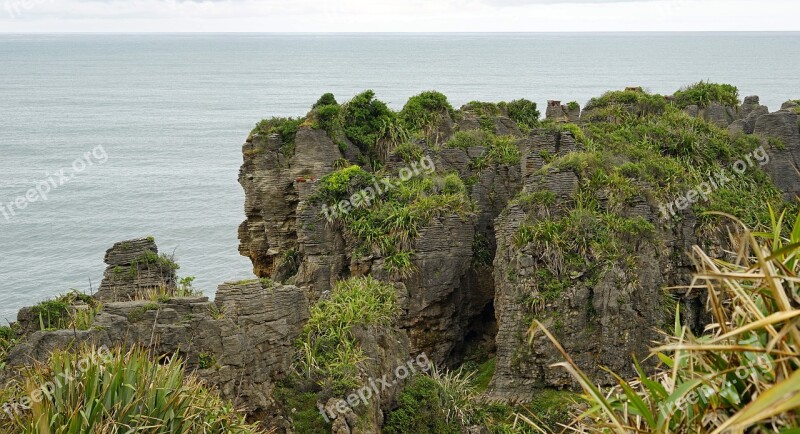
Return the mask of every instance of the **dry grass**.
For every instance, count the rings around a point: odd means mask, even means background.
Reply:
[[[619,385],[606,391],[595,386],[548,331],[538,321],[531,327],[531,335],[541,330],[549,337],[567,361],[553,365],[568,370],[580,385],[589,404],[568,426],[563,427],[564,432],[599,433],[751,433],[795,432],[800,423],[800,328],[800,297],[798,291],[800,260],[800,214],[791,228],[785,228],[783,217],[773,214],[770,231],[753,231],[731,216],[742,229],[733,237],[736,259],[733,263],[711,257],[696,245],[691,252],[697,270],[690,289],[708,291],[707,307],[713,319],[702,336],[693,336],[676,315],[674,332],[664,337],[663,344],[650,350],[659,363],[654,372],[646,373],[635,360],[639,378],[627,380],[615,375]]]

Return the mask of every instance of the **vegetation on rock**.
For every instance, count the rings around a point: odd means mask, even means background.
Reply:
[[[719,103],[726,106],[735,107],[740,104],[738,87],[727,84],[720,84],[701,81],[678,91],[674,94],[677,106],[681,109],[691,105],[696,105],[700,107],[706,107],[713,103]]]
[[[596,433],[617,432],[692,433],[751,432],[793,432],[800,423],[800,332],[796,326],[800,311],[796,308],[797,291],[795,277],[800,268],[800,213],[791,228],[783,228],[785,214],[773,217],[770,231],[752,231],[740,220],[735,223],[743,230],[737,240],[739,254],[735,263],[712,258],[696,246],[692,253],[697,269],[695,288],[708,290],[708,305],[713,321],[700,336],[695,336],[676,316],[674,329],[651,353],[660,362],[654,372],[647,372],[634,360],[639,376],[628,381],[617,375],[618,387],[608,390],[596,387],[574,362],[548,331],[538,321],[531,329],[532,333],[542,329],[567,360],[559,366],[570,372],[583,389],[589,408],[575,414],[576,418],[570,427],[577,432]]]
[[[187,375],[179,357],[170,357],[158,363],[151,360],[149,354],[139,348],[125,352],[119,349],[105,353],[95,348],[85,347],[74,353],[70,351],[55,351],[46,364],[32,366],[23,372],[23,377],[17,385],[3,390],[3,396],[8,402],[17,403],[26,395],[47,384],[53,385],[46,394],[39,391],[40,403],[34,402],[30,410],[16,408],[0,413],[0,432],[9,434],[70,433],[89,433],[107,434],[127,432],[134,426],[137,432],[173,434],[235,433],[242,434],[265,432],[255,426],[245,423],[243,416],[192,375]]]
[[[299,365],[302,377],[315,382],[325,391],[341,396],[359,385],[359,364],[365,360],[364,353],[357,342],[353,333],[353,327],[383,326],[388,327],[393,325],[399,315],[396,291],[392,285],[376,280],[371,277],[357,277],[338,282],[328,298],[324,298],[312,307],[308,323],[304,327],[300,345]]]
[[[409,130],[421,130],[428,127],[432,124],[437,122],[441,116],[447,116],[452,119],[454,115],[454,110],[443,93],[432,91],[427,91],[410,98],[403,108],[399,113],[399,117]]]

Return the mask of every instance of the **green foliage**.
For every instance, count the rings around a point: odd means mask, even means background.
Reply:
[[[52,300],[47,300],[38,304],[32,308],[32,314],[39,319],[40,326],[40,330],[51,330],[66,329],[89,330],[96,314],[103,308],[98,301],[92,297],[75,290]]]
[[[482,130],[470,130],[468,131],[457,131],[454,135],[444,146],[447,148],[455,148],[465,150],[471,147],[486,147],[490,146],[495,136]]]
[[[572,101],[567,104],[567,106],[568,110],[573,111],[573,110],[577,110],[580,106],[578,102],[576,101]]]
[[[150,311],[157,310],[160,308],[159,304],[156,302],[151,302],[136,308],[129,312],[128,317],[129,322],[134,323],[138,322],[144,319],[145,314]]]
[[[331,433],[331,426],[330,422],[326,422],[320,413],[317,406],[317,394],[310,392],[305,392],[299,391],[297,385],[289,385],[279,384],[276,388],[274,394],[277,401],[282,403],[289,411],[287,417],[290,421],[294,432],[305,434],[327,434]]]
[[[364,153],[371,156],[376,155],[378,140],[382,138],[387,124],[394,120],[395,115],[386,104],[376,99],[373,90],[369,90],[357,95],[343,106],[342,113],[344,134]]]
[[[395,155],[399,156],[402,160],[408,164],[415,162],[419,162],[424,156],[424,151],[421,146],[415,143],[409,142],[405,142],[395,147],[393,151]]]
[[[409,99],[399,114],[400,119],[409,130],[422,130],[437,122],[441,116],[449,116],[452,120],[454,113],[453,108],[448,101],[446,96],[440,92],[432,91],[426,91]]]
[[[294,154],[295,138],[300,125],[305,122],[305,118],[288,118],[274,117],[269,119],[265,119],[259,122],[253,130],[253,134],[266,137],[272,134],[278,134],[283,144],[283,152],[288,158]]]
[[[545,389],[535,393],[533,399],[525,405],[526,409],[526,413],[530,413],[545,427],[551,432],[558,433],[562,432],[564,426],[569,424],[574,419],[574,413],[582,401],[579,395],[568,391],[560,391]]]
[[[200,353],[198,357],[199,365],[199,369],[209,369],[214,367],[217,365],[217,361],[216,357],[212,354],[204,353]]]
[[[696,105],[700,107],[705,107],[715,102],[724,105],[734,107],[738,106],[740,102],[738,88],[728,84],[720,84],[701,81],[678,91],[674,94],[677,107],[684,108],[691,105]]]
[[[0,327],[0,372],[3,368],[4,361],[8,354],[8,351],[15,346],[18,338],[18,334],[15,326],[12,325],[8,326],[4,326]]]
[[[181,268],[174,260],[172,256],[163,253],[159,255],[149,250],[144,253],[132,261],[129,269],[129,273],[132,277],[136,276],[141,268],[154,269],[160,272],[162,276],[165,276],[171,274]]]
[[[374,176],[357,165],[352,165],[333,172],[321,178],[318,184],[318,189],[312,198],[313,201],[332,205],[342,200],[349,199],[351,195],[373,185],[375,181]]]
[[[388,414],[383,432],[389,434],[423,433],[440,434],[461,434],[461,427],[455,420],[448,421],[444,392],[434,379],[426,376],[417,376],[402,391],[397,399],[399,407]]]
[[[207,388],[193,375],[186,376],[181,359],[172,356],[161,364],[152,361],[144,350],[134,349],[126,353],[118,349],[106,354],[93,348],[81,348],[77,354],[72,351],[55,351],[46,364],[33,366],[24,371],[21,383],[32,389],[50,383],[56,385],[40,404],[34,404],[31,410],[17,412],[12,419],[4,413],[0,414],[0,432],[19,434],[49,433],[80,434],[86,433],[109,434],[130,431],[130,427],[137,427],[137,431],[153,434],[257,433],[264,432],[253,425],[246,424],[243,418],[231,404],[223,401],[216,392]],[[18,390],[17,402],[22,396],[22,390]]]
[[[582,387],[587,406],[575,411],[567,429],[588,433],[625,432],[675,433],[774,432],[792,432],[800,423],[800,399],[795,391],[800,390],[800,334],[795,323],[800,311],[792,300],[796,295],[796,277],[800,263],[800,213],[794,215],[794,225],[784,228],[786,214],[770,213],[768,230],[753,232],[740,221],[734,221],[735,226],[744,228],[735,244],[741,247],[734,263],[712,257],[698,248],[694,248],[692,259],[698,271],[692,289],[708,290],[707,311],[713,322],[698,337],[681,321],[680,312],[676,311],[674,329],[650,351],[659,364],[646,372],[635,358],[636,377],[627,380],[610,371],[617,383],[616,387],[605,390],[594,385],[566,353],[551,333],[539,322],[534,323],[531,332],[543,331],[567,361],[557,364],[566,369]]]
[[[312,115],[316,122],[314,126],[325,130],[332,135],[341,127],[341,115],[342,111],[341,106],[335,104],[330,105],[325,105],[317,107],[312,111]],[[340,142],[343,146],[343,142]]]
[[[366,357],[358,344],[352,330],[356,326],[391,326],[396,320],[399,313],[395,288],[389,284],[376,280],[371,277],[355,277],[336,284],[329,298],[324,298],[312,307],[309,320],[304,328],[300,343],[300,357],[299,366],[303,377],[316,382],[324,389],[341,396],[358,386],[359,376],[358,366]]]
[[[521,99],[517,100],[514,100],[506,104],[509,119],[514,120],[523,131],[529,130],[538,125],[540,114],[536,103],[525,99]]]
[[[627,106],[632,107],[637,114],[644,115],[661,113],[667,107],[668,103],[666,99],[660,95],[651,95],[641,91],[635,90],[628,90],[624,91],[613,91],[605,93],[602,97],[592,98],[587,105],[586,110],[593,109],[605,108],[613,106]]]
[[[474,236],[472,247],[472,261],[474,265],[479,265],[488,266],[492,265],[493,259],[493,255],[487,237],[482,233],[476,232]]]
[[[456,215],[464,219],[472,214],[473,202],[468,198],[463,182],[453,175],[443,176],[416,176],[406,181],[391,180],[394,187],[379,194],[372,186],[372,178],[366,178],[366,173],[352,166],[327,176],[320,181],[320,189],[313,198],[325,200],[330,205],[365,188],[371,190],[375,197],[372,201],[362,201],[347,213],[339,213],[335,217],[343,226],[347,234],[357,241],[358,248],[353,255],[373,255],[385,258],[384,267],[391,272],[406,276],[413,272],[412,261],[413,250],[412,246],[420,231],[434,219],[446,215]]]
[[[521,154],[515,137],[511,136],[498,136],[491,141],[487,150],[482,156],[476,159],[471,162],[471,167],[478,170],[481,170],[494,164],[509,165],[519,164],[521,160]]]
[[[312,108],[317,108],[323,106],[338,105],[337,101],[332,93],[324,93],[313,106]]]
[[[506,164],[504,165],[517,164],[520,162],[520,151],[517,143],[517,139],[512,136],[497,136],[482,130],[473,130],[464,132],[457,132],[444,146],[448,148],[456,148],[466,150],[472,147],[483,147],[487,148],[485,153],[480,157],[471,162],[471,166],[475,169],[481,170],[494,164]]]

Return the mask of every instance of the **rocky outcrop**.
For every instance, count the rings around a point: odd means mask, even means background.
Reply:
[[[105,259],[107,266],[100,288],[96,295],[97,299],[106,302],[124,301],[139,298],[152,291],[170,292],[176,288],[176,276],[175,272],[177,268],[171,258],[164,256],[159,256],[157,246],[152,238],[141,238],[117,243],[106,252]]]
[[[753,133],[759,135],[769,148],[770,163],[766,168],[776,186],[784,191],[787,199],[792,200],[800,194],[800,127],[798,123],[798,114],[790,110],[781,110],[775,113],[763,114],[756,119]]]
[[[545,118],[549,120],[553,120],[559,122],[576,122],[580,119],[581,111],[580,106],[574,102],[562,106],[561,101],[549,100],[547,103]]]
[[[176,354],[183,358],[189,371],[194,371],[207,382],[218,387],[226,398],[235,401],[252,414],[263,414],[276,406],[271,396],[275,381],[285,376],[289,371],[293,353],[293,345],[308,317],[308,303],[302,291],[293,286],[263,284],[257,281],[221,284],[214,302],[205,297],[176,298],[161,302],[153,302],[148,300],[106,303],[95,319],[90,330],[83,331],[63,330],[33,332],[9,353],[8,365],[13,368],[45,360],[53,350],[70,348],[82,343],[111,347],[139,345],[148,348],[155,357],[170,357]]]

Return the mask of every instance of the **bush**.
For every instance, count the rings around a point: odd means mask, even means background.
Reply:
[[[435,380],[427,376],[417,376],[402,391],[397,400],[399,407],[388,414],[383,431],[386,434],[426,433],[435,434],[461,434],[461,426],[454,420],[448,421],[448,410],[445,403],[445,393]]]
[[[603,96],[591,99],[586,106],[586,110],[605,108],[616,106],[629,106],[634,109],[634,113],[639,115],[658,114],[664,111],[668,104],[667,99],[660,95],[651,95],[642,91],[634,90],[627,90],[625,91],[613,91],[605,93]]]
[[[322,106],[339,105],[335,98],[335,96],[331,93],[324,93],[313,106],[312,108],[317,108]]]
[[[457,131],[454,135],[444,146],[448,148],[456,148],[466,150],[471,147],[475,147],[482,146],[487,147],[491,145],[494,136],[493,135],[482,130],[471,130],[469,131]]]
[[[526,99],[520,99],[518,100],[514,100],[506,104],[509,118],[515,121],[523,129],[530,129],[536,126],[539,121],[540,113],[537,108],[537,104]]]
[[[358,366],[365,358],[363,351],[359,346],[352,332],[353,326],[391,326],[399,315],[396,291],[392,285],[376,280],[371,277],[356,277],[336,283],[329,297],[321,300],[311,309],[309,321],[304,327],[300,344],[300,362],[301,374],[306,378],[322,384],[323,388],[337,395],[343,395],[358,386]]]
[[[285,156],[293,156],[296,135],[300,125],[304,124],[305,118],[288,118],[275,117],[263,120],[258,123],[252,133],[265,137],[274,134],[278,134],[283,144],[282,150]]]
[[[347,167],[340,169],[325,176],[320,179],[318,189],[312,198],[316,202],[323,201],[329,205],[335,204],[341,200],[347,199],[353,194],[371,185],[375,182],[374,176],[357,165],[352,165]]]
[[[678,108],[684,108],[690,105],[696,105],[700,107],[706,107],[714,102],[724,105],[734,107],[739,105],[739,92],[737,87],[727,84],[720,84],[701,81],[678,91],[674,94]]]
[[[454,111],[444,94],[434,91],[428,91],[410,98],[398,116],[409,130],[420,130],[429,126],[437,120],[437,116],[445,115],[453,118]]]
[[[394,119],[395,115],[386,104],[376,99],[373,90],[368,90],[356,96],[343,106],[342,116],[344,133],[361,151],[370,156],[375,156],[377,141],[383,137],[385,129]]]
[[[118,349],[107,353],[93,348],[82,348],[77,354],[69,351],[55,351],[45,365],[37,365],[23,372],[22,384],[32,388],[50,383],[55,385],[50,394],[44,394],[41,404],[34,404],[32,409],[19,411],[12,420],[7,413],[0,413],[0,432],[30,434],[47,432],[60,433],[88,433],[109,434],[129,431],[134,426],[137,432],[155,434],[257,433],[264,432],[253,425],[246,424],[243,417],[230,404],[223,401],[215,391],[207,388],[193,375],[187,376],[180,359],[176,357],[163,360],[161,364],[151,361],[144,350],[134,349],[125,353]],[[15,399],[18,403],[23,391],[18,390]]]

